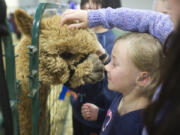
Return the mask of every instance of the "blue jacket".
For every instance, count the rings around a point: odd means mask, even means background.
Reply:
[[[98,40],[101,44],[105,50],[106,50],[110,57],[111,55],[112,49],[114,44],[115,38],[115,36],[112,30],[109,30],[103,33],[97,33],[96,35],[98,39]]]
[[[107,110],[110,106],[116,94],[116,92],[108,90],[107,85],[108,85],[107,78],[106,76],[103,80],[95,84],[88,84],[79,87],[74,90],[77,93],[78,97],[76,100],[73,96],[70,97],[73,111],[73,115],[75,119],[76,119],[87,126],[93,128],[100,129],[104,120],[106,113]],[[99,114],[98,121],[90,121],[84,120],[82,116],[81,115],[81,108],[82,104],[86,103],[86,102],[95,104],[97,106],[100,108]],[[103,33],[97,34],[98,39],[99,41],[110,55],[112,50],[115,38],[115,36],[111,30],[108,31]]]
[[[120,93],[114,100],[109,109],[107,112],[106,118],[105,118],[100,135],[141,135],[142,129],[143,129],[142,116],[142,110],[138,110],[130,112],[121,116],[119,114],[117,109],[120,101],[122,97],[122,96]]]

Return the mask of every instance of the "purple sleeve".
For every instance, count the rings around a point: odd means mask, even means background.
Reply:
[[[109,8],[105,8],[107,9],[92,10],[88,10],[88,15],[89,27],[93,27],[95,26],[102,25],[105,27],[110,29],[111,28],[116,27],[123,30],[127,31],[138,32],[145,32],[149,33],[157,38],[163,43],[169,34],[172,32],[173,28],[173,24],[169,16],[162,13],[157,12],[149,10],[140,10],[136,9],[120,8],[115,9]]]

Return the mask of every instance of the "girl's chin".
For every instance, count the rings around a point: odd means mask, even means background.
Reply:
[[[108,89],[111,90],[113,89],[111,87],[108,83]]]
[[[113,85],[108,84],[108,89],[113,91],[117,91],[113,89],[115,88],[111,86]]]

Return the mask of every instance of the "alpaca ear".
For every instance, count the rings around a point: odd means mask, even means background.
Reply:
[[[20,31],[22,33],[27,36],[30,36],[31,38],[32,30],[33,18],[27,14],[24,10],[20,9],[17,9],[14,14],[14,18],[18,28]]]

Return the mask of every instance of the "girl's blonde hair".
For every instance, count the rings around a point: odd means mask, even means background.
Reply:
[[[128,44],[128,53],[133,63],[136,67],[138,69],[141,71],[143,71],[148,72],[151,77],[151,80],[149,84],[144,88],[143,93],[144,94],[150,99],[151,99],[158,84],[159,84],[161,72],[160,71],[160,67],[163,61],[163,55],[161,43],[154,37],[152,35],[145,33],[130,33],[128,34],[127,34],[118,38],[115,42],[116,43],[118,43],[120,41],[126,41]]]

